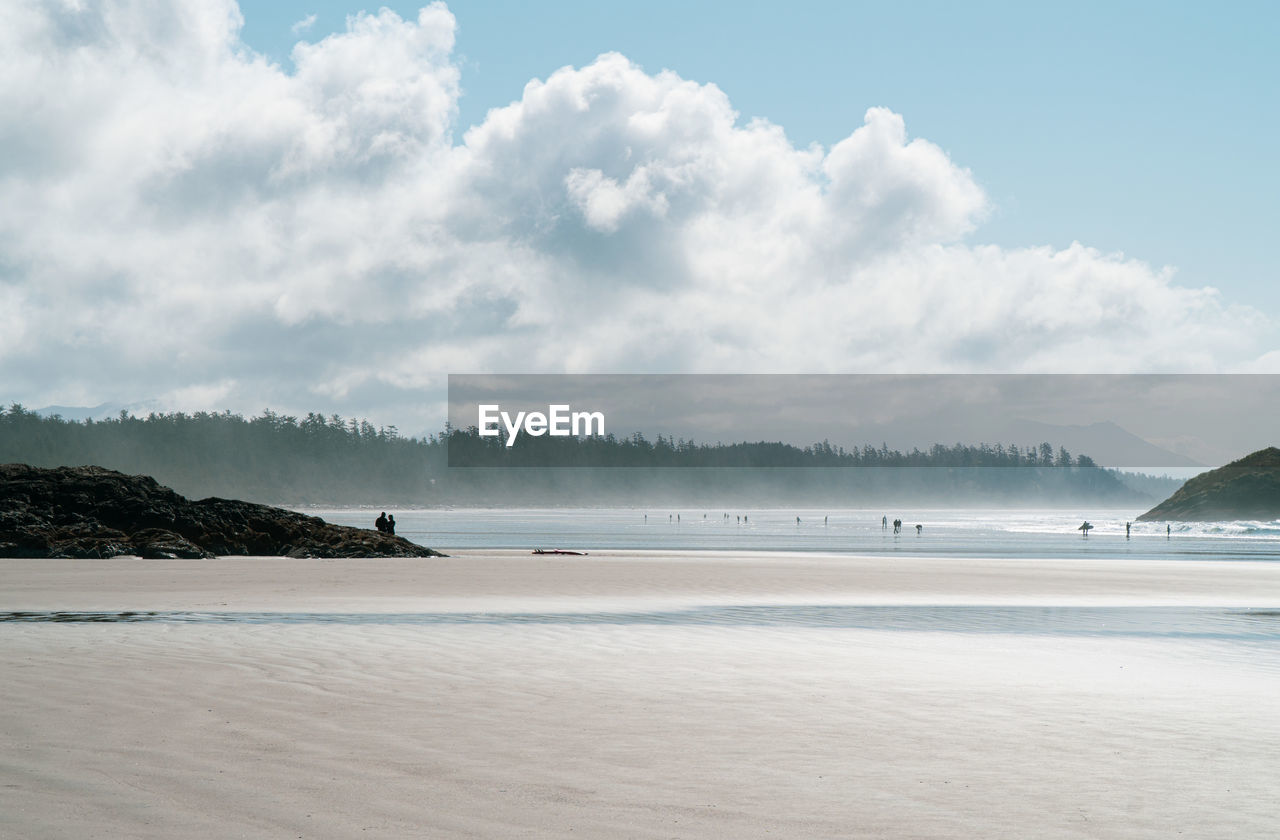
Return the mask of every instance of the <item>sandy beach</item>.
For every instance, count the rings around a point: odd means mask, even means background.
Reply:
[[[1212,639],[738,625],[700,626],[613,623],[331,624],[303,623],[4,623],[0,628],[0,836],[20,838],[155,837],[903,837],[1267,837],[1280,815],[1274,793],[1280,783],[1280,656]],[[1001,560],[764,554],[617,552],[578,558],[476,550],[441,561],[230,559],[210,561],[0,560],[0,611],[162,611],[350,614],[675,609],[700,605],[847,604],[1275,607],[1280,604],[1280,564],[1258,562]]]

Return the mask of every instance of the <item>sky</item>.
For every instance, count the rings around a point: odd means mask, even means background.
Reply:
[[[514,3],[388,4],[154,0],[40,1],[0,5],[0,401],[31,406],[129,404],[168,409],[344,413],[417,434],[439,428],[448,373],[1280,372],[1280,278],[1271,239],[1277,226],[1277,9],[1269,4],[792,3]]]

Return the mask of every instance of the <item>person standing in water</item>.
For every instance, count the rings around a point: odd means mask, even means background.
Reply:
[[[1126,521],[1126,539],[1130,538],[1131,523]]]
[[[887,530],[888,524],[887,516],[882,516],[882,530]]]

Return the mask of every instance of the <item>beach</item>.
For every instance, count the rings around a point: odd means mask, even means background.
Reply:
[[[515,550],[464,550],[445,560],[2,560],[0,611],[45,614],[0,624],[0,835],[25,838],[218,836],[223,837],[1072,837],[1267,836],[1280,814],[1273,795],[1280,781],[1280,669],[1271,610],[1280,603],[1280,563],[1255,561],[905,557],[769,552],[611,551],[582,556],[534,556]],[[1057,615],[1092,609],[1244,621],[1258,632],[1055,631]],[[905,625],[878,625],[881,607]],[[152,620],[125,620],[125,613],[156,612]]]

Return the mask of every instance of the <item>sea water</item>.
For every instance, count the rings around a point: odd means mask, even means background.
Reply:
[[[836,555],[886,555],[970,558],[1280,561],[1280,520],[1170,524],[1134,522],[1135,510],[955,510],[921,509],[898,511],[793,509],[679,510],[600,508],[558,509],[393,509],[399,535],[447,552],[490,549],[598,551],[817,552]],[[619,612],[584,607],[579,611],[516,612],[511,611],[392,613],[189,611],[110,612],[45,611],[0,613],[0,623],[205,624],[304,624],[424,626],[507,624],[530,625],[624,625],[822,628],[992,634],[1162,638],[1182,644],[1201,642],[1231,645],[1236,655],[1261,656],[1271,667],[1280,667],[1280,604],[1249,608],[1198,606],[1028,606],[778,604],[744,603]],[[300,509],[333,523],[369,528],[380,511],[372,508]],[[1085,520],[1095,525],[1087,537],[1078,528]],[[901,519],[901,532],[893,533],[892,520]]]
[[[1173,523],[1136,521],[1141,509],[917,509],[899,510],[801,509],[576,508],[537,509],[435,508],[387,511],[395,516],[398,534],[420,544],[447,551],[461,549],[666,550],[819,552],[836,554],[1049,559],[1098,558],[1228,560],[1280,560],[1280,520]],[[332,523],[371,528],[380,510],[369,508],[298,508]],[[1086,520],[1093,525],[1087,536],[1079,529]],[[895,534],[891,523],[900,518],[902,531]]]

